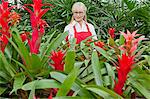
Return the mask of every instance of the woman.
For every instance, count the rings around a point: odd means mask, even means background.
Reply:
[[[68,31],[69,33],[68,39],[75,38],[77,39],[76,43],[79,44],[81,41],[86,39],[87,37],[92,36],[94,37],[92,38],[97,40],[96,34],[95,31],[94,26],[86,21],[86,13],[87,9],[85,5],[81,2],[76,2],[72,7],[72,12],[73,14],[72,19],[70,23],[71,24],[69,24],[65,27],[64,32]]]

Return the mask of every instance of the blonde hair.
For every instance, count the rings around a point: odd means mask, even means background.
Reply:
[[[73,4],[72,8],[72,12],[74,12],[75,9],[81,7],[85,10],[84,11],[85,15],[83,20],[86,21],[88,21],[86,19],[86,15],[87,7],[83,4],[85,3],[79,2],[77,2]],[[72,23],[74,20],[73,15],[70,23]]]

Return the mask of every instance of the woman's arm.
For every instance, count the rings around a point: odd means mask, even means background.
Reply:
[[[68,39],[74,38],[74,33],[73,28],[70,24],[66,26],[64,30],[64,32],[68,32]]]
[[[96,34],[94,26],[91,24],[89,24],[89,28],[91,33],[92,33],[93,39],[97,40],[98,39]]]

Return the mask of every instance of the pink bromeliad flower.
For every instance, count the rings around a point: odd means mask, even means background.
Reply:
[[[120,33],[124,36],[125,40],[125,44],[119,47],[120,50],[125,51],[123,52],[128,54],[128,56],[130,56],[134,55],[134,52],[137,48],[139,41],[144,40],[145,40],[145,38],[141,36],[141,37],[138,37],[139,36],[140,36],[140,34],[136,34],[137,32],[138,31],[134,31],[133,33],[130,33],[127,29],[127,34],[123,32]],[[136,39],[137,36],[138,38]]]
[[[65,54],[60,50],[61,51],[55,52],[57,51],[53,51],[52,50],[51,55],[49,58],[53,61],[53,63],[49,64],[53,66],[55,70],[63,71],[64,69],[64,64],[63,59]]]
[[[115,28],[110,28],[109,27],[108,32],[111,38],[114,38],[115,36]]]
[[[23,6],[30,14],[30,18],[32,29],[33,30],[32,33],[32,38],[30,39],[28,39],[28,43],[30,48],[30,52],[36,54],[39,52],[40,42],[41,44],[41,38],[43,35],[45,31],[44,27],[49,25],[46,23],[47,22],[41,19],[44,14],[49,10],[50,10],[49,8],[45,9],[42,9],[42,7],[46,5],[51,6],[53,5],[49,4],[42,4],[42,0],[33,0],[33,4],[26,4]],[[33,7],[33,11],[32,11],[26,7],[29,6]]]
[[[140,37],[136,39],[135,37],[139,36],[140,35],[135,33],[138,31],[133,31],[135,32],[131,33],[128,31],[127,30],[127,34],[122,32],[120,33],[124,36],[125,40],[125,44],[120,47],[120,50],[124,51],[122,52],[124,53],[120,56],[118,56],[118,62],[119,60],[117,69],[118,75],[118,80],[117,82],[115,81],[114,91],[121,95],[122,95],[123,91],[122,88],[123,88],[126,81],[128,77],[127,76],[129,72],[133,69],[133,65],[135,64],[134,60],[136,56],[135,51],[136,50],[138,46],[138,42],[145,39],[146,38]]]
[[[0,4],[0,49],[3,53],[4,52],[6,45],[7,47],[8,41],[8,40],[11,36],[10,31],[10,27],[16,23],[20,18],[20,16],[15,12],[11,12],[9,11],[15,7],[15,6],[8,7],[8,1],[6,1],[2,0],[2,4]]]

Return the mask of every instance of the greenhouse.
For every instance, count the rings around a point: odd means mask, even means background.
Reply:
[[[150,24],[150,0],[1,0],[0,3],[0,99],[150,99]]]

